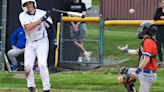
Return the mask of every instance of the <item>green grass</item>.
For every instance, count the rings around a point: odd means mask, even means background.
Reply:
[[[92,5],[94,6],[98,6],[99,4],[99,0],[92,0]]]
[[[116,79],[117,79],[118,73],[116,72],[112,72],[109,70],[105,69],[105,72],[103,68],[95,70],[89,71],[72,71],[62,72],[54,74],[51,74],[51,92],[126,92],[125,87],[124,89],[123,85],[119,84]],[[28,92],[26,86],[26,82],[23,74],[17,74],[4,72],[0,72],[0,92]],[[164,69],[160,69],[162,70],[158,70],[157,75],[159,76],[156,82],[152,88],[151,92],[164,92],[164,87],[163,89],[164,83],[163,79],[164,79],[163,73]],[[37,74],[35,74],[37,89],[41,92],[42,87],[41,85],[40,76]],[[138,88],[139,86],[138,81],[136,87]]]

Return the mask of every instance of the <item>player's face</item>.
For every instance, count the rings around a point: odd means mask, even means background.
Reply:
[[[161,7],[164,8],[164,0],[162,0],[161,3]]]
[[[26,5],[25,6],[28,10],[29,11],[33,11],[35,9],[34,6],[34,2],[28,2],[24,4]]]
[[[74,0],[75,3],[79,3],[81,1],[78,0]]]

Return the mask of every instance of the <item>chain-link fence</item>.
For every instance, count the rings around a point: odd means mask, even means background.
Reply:
[[[99,22],[81,22],[79,25],[78,30],[75,29],[77,28],[74,28],[71,22],[63,22],[62,20],[61,25],[60,42],[60,56],[59,54],[60,65],[67,68],[78,69],[83,69],[94,68],[100,66],[101,63],[99,59],[100,51],[99,51],[101,47],[100,42],[100,29]],[[74,22],[75,24],[79,22]],[[86,30],[85,28],[86,26]]]

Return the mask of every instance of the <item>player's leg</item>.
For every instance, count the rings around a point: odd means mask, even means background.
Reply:
[[[38,62],[38,67],[39,65],[41,79],[43,84],[42,83],[43,87],[43,90],[50,90],[50,82],[49,73],[47,65],[47,60],[48,56],[49,46],[48,38],[44,38],[43,40],[39,41],[38,40],[37,46],[38,46],[36,51]]]
[[[151,73],[153,74],[140,73],[138,78],[139,78],[140,85],[139,92],[150,92],[150,89],[156,79],[156,74]]]
[[[83,44],[82,46],[79,42],[80,38],[79,40],[80,36],[80,32],[79,31],[75,32],[72,30],[74,30],[72,25],[70,23],[70,36],[72,40],[75,40],[73,42],[75,46],[79,49],[80,53],[79,51],[80,54],[78,60],[78,62],[82,62],[82,60],[83,54],[85,50],[83,46]]]
[[[128,73],[128,74],[133,73],[138,69],[136,68],[129,68]]]
[[[25,54],[24,55],[25,63],[24,61],[25,65],[24,63],[25,72],[27,83],[28,88],[35,88],[36,87],[34,79],[34,75],[33,68],[34,62],[36,57],[35,50],[33,47],[34,46],[31,46],[27,45],[25,49]]]
[[[92,52],[90,51],[86,51],[86,49],[84,47],[83,42],[83,38],[86,38],[87,36],[87,32],[85,31],[87,31],[86,27],[86,23],[80,23],[79,26],[79,41],[78,42],[81,46],[82,49],[83,47],[83,54],[87,60],[88,61],[90,61],[90,57]]]
[[[18,48],[14,48],[14,49],[9,50],[7,54],[12,64],[11,65],[11,69],[14,70],[17,68],[18,62],[16,58],[17,57],[24,52],[23,50]]]

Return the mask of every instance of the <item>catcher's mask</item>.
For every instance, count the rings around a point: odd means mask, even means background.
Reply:
[[[148,36],[152,37],[156,34],[158,29],[157,29],[156,25],[150,22],[145,22],[141,24],[138,29],[137,35],[139,39],[143,39],[144,34],[145,35],[149,35]]]

